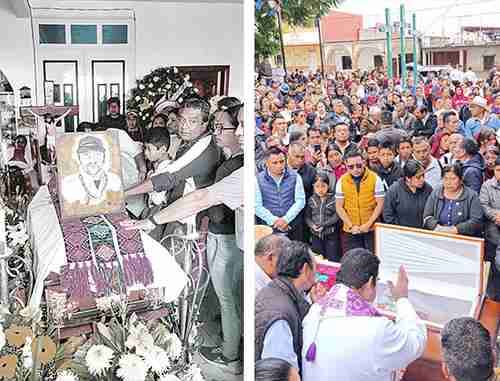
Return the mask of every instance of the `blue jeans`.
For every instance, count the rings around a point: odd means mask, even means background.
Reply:
[[[243,256],[236,244],[236,240],[235,235],[217,235],[209,232],[207,239],[207,255],[208,265],[213,285],[220,304],[222,325],[223,339],[222,347],[224,356],[230,360],[235,360],[240,358],[240,341],[242,333],[241,314],[241,286],[243,267]]]

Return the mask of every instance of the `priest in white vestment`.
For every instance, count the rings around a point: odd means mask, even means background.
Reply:
[[[389,286],[393,297],[396,301],[397,317],[395,323],[382,315],[372,306],[376,296],[376,284],[380,260],[366,249],[352,249],[344,255],[335,285],[328,293],[311,307],[303,322],[303,350],[302,371],[303,381],[331,380],[340,381],[391,381],[399,379],[402,372],[408,365],[422,355],[426,346],[427,334],[426,326],[417,315],[408,298],[408,281],[405,270],[401,267],[397,283]]]

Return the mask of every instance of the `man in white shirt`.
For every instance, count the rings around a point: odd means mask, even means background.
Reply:
[[[408,299],[408,281],[404,267],[400,268],[398,279],[395,285],[389,284],[390,291],[396,302],[396,322],[382,316],[372,305],[376,297],[376,286],[380,260],[366,249],[354,249],[344,254],[334,287],[321,299],[312,305],[303,322],[302,381],[328,380],[343,381],[393,381],[398,373],[423,354],[427,339],[426,325],[421,321]]]
[[[285,244],[291,242],[285,235],[277,234],[271,234],[260,239],[255,246],[255,294],[257,295],[259,291],[276,277],[276,272],[277,262]]]

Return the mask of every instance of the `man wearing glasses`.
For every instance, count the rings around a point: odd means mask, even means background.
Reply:
[[[152,230],[156,224],[161,224],[186,218],[206,209],[209,220],[207,244],[207,259],[212,282],[221,307],[223,342],[220,347],[200,347],[200,354],[206,361],[219,366],[234,374],[241,373],[242,365],[240,357],[241,353],[241,284],[243,268],[242,221],[243,187],[243,104],[235,97],[225,97],[218,102],[218,109],[215,113],[215,138],[217,145],[224,149],[227,159],[216,169],[215,184],[203,189],[199,189],[186,195],[153,216],[155,220],[129,221],[122,223],[126,228]]]
[[[344,158],[348,172],[341,177],[337,184],[336,193],[336,206],[337,212],[343,223],[343,229],[346,235],[346,251],[356,248],[363,248],[374,252],[374,240],[373,225],[382,213],[385,193],[383,184],[380,178],[373,172],[365,167],[365,162],[360,151],[353,151],[347,153]]]
[[[182,141],[174,160],[169,166],[169,171],[158,174],[126,191],[126,197],[153,192],[172,192],[167,203],[171,203],[184,195],[197,189],[204,188],[214,183],[217,168],[222,162],[222,155],[221,150],[217,145],[213,136],[208,130],[209,104],[201,98],[189,98],[184,101],[179,112],[179,123],[178,134]],[[149,221],[155,225],[159,225],[153,216]]]

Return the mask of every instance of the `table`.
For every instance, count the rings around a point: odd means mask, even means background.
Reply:
[[[425,351],[421,358],[412,363],[407,369],[404,379],[406,381],[446,381],[441,371],[442,361],[440,341],[441,337],[439,333],[435,331],[428,330],[428,339]],[[499,332],[500,318],[500,304],[489,299],[485,299],[481,311],[479,320],[490,333],[492,337],[496,338]]]

